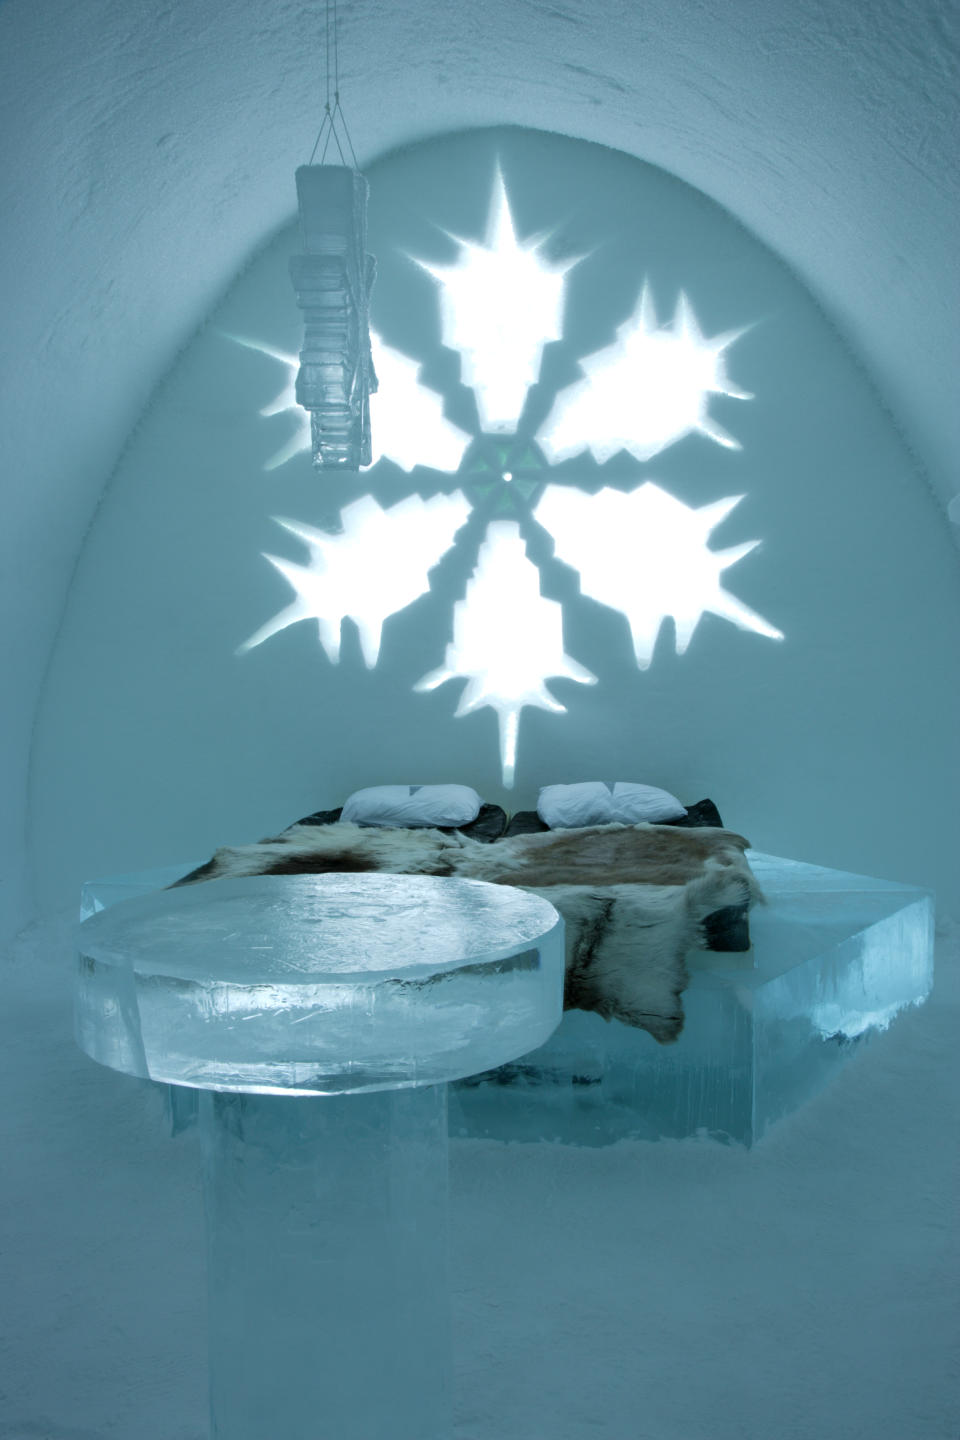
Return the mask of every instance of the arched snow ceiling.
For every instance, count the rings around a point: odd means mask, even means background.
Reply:
[[[597,0],[487,0],[476,6],[441,0],[341,0],[342,92],[361,162],[387,149],[443,130],[506,122],[550,129],[614,146],[668,169],[722,203],[793,264],[864,362],[944,506],[959,488],[954,458],[960,448],[954,244],[958,181],[955,160],[960,13],[952,0]],[[8,698],[0,780],[8,797],[3,853],[19,851],[29,737],[39,689],[78,548],[127,433],[174,353],[252,251],[294,209],[293,168],[309,155],[320,112],[322,5],[319,0],[8,0],[0,5],[0,254],[3,445],[6,492],[0,540],[4,613],[2,671]]]

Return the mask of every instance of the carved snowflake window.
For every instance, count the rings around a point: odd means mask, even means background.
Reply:
[[[543,253],[549,236],[519,237],[502,175],[497,171],[484,240],[454,237],[459,254],[452,264],[417,261],[436,281],[443,343],[461,356],[461,377],[476,399],[477,427],[472,435],[446,418],[442,396],[422,382],[420,363],[372,336],[380,390],[370,398],[375,463],[386,457],[402,470],[428,474],[432,496],[409,495],[384,506],[368,493],[343,506],[337,524],[325,531],[290,519],[277,522],[307,549],[305,560],[266,555],[294,593],[290,603],[243,644],[246,652],[301,619],[314,622],[328,660],[339,661],[342,620],[354,621],[367,667],[377,665],[384,621],[430,590],[430,572],[452,548],[473,545],[473,570],[453,613],[451,638],[435,670],[410,682],[418,692],[460,681],[458,716],[489,706],[498,716],[503,784],[513,785],[521,712],[529,706],[564,712],[547,683],[560,678],[593,685],[597,677],[564,647],[562,606],[541,593],[541,574],[527,551],[536,526],[550,533],[557,558],[579,573],[581,594],[622,613],[629,625],[637,666],[649,667],[664,620],[673,619],[676,651],[682,655],[706,612],[772,640],[782,633],[725,587],[726,572],[760,542],[752,540],[724,549],[711,549],[710,536],[743,497],[731,495],[699,507],[688,506],[644,474],[643,464],[694,431],[731,450],[740,445],[709,413],[712,394],[751,400],[727,375],[726,352],[744,331],[704,336],[689,299],[680,293],[671,319],[660,321],[647,282],[640,280],[635,311],[621,323],[613,343],[581,359],[581,379],[559,389],[531,440],[518,432],[531,388],[539,382],[546,343],[562,338],[567,275],[584,257],[558,261]],[[287,384],[261,414],[295,413],[297,430],[266,466],[274,469],[310,447],[309,416],[297,407],[293,392],[298,356],[243,340],[286,366]],[[589,452],[599,465],[624,451],[634,460],[631,488],[587,492],[562,462]],[[479,543],[471,519],[484,522]]]

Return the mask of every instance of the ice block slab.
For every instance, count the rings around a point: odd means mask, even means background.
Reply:
[[[202,858],[188,864],[158,867],[86,881],[81,888],[80,911],[79,917],[81,921],[121,901],[165,889],[204,863]]]
[[[206,857],[200,857],[191,862],[152,868],[84,881],[81,887],[79,918],[81,922],[121,901],[152,893],[169,887],[204,863]],[[198,1115],[198,1092],[179,1086],[167,1086],[165,1100],[171,1135],[175,1136],[196,1124]]]
[[[562,924],[550,903],[524,892],[483,882],[422,876],[338,874],[228,878],[124,900],[85,920],[79,928],[76,1027],[78,1042],[93,1059],[126,1073],[182,1086],[266,1093],[331,1094],[440,1083],[501,1063],[542,1044],[561,1018],[564,965]]]
[[[92,1057],[118,1070],[199,1090],[207,1236],[212,1440],[450,1440],[451,1363],[446,1269],[447,1079],[515,1057],[544,1040],[561,1016],[564,966],[563,923],[550,903],[519,890],[472,881],[379,873],[230,878],[116,901],[79,925],[76,1019],[79,1043]]]
[[[712,956],[709,965],[694,969],[684,996],[685,1028],[675,1045],[660,1046],[646,1033],[591,1014],[571,1010],[547,1045],[520,1062],[458,1085],[451,1096],[452,1133],[518,1140],[552,1139],[583,1144],[605,1144],[621,1138],[683,1137],[703,1131],[751,1145],[777,1120],[820,1091],[866,1038],[886,1028],[903,1008],[923,1001],[931,989],[933,970],[933,897],[924,890],[752,852],[747,855],[768,901],[751,912],[752,968],[744,968],[743,957]]]
[[[451,1362],[447,1270],[447,1086],[430,1086],[319,1098],[199,1092],[207,1239],[211,1436],[223,1440],[451,1440]]]

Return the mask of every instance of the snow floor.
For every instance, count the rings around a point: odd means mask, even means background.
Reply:
[[[834,1086],[776,1127],[752,1152],[701,1138],[586,1149],[459,1140],[451,1143],[453,1269],[458,1396],[454,1440],[956,1440],[960,1430],[960,1256],[957,1242],[960,965],[960,928],[940,934],[935,994],[857,1052]],[[159,1090],[97,1067],[74,1048],[70,1025],[70,922],[61,917],[33,926],[2,961],[0,1035],[0,1440],[206,1440],[202,1230],[196,1132],[166,1138]]]

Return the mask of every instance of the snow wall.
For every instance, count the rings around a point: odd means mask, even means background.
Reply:
[[[443,398],[443,418],[466,437],[460,472],[388,458],[353,480],[314,473],[305,451],[269,469],[300,423],[292,410],[265,416],[290,374],[269,352],[294,354],[302,333],[286,266],[299,241],[292,224],[269,242],[198,331],[154,396],[104,495],[80,557],[43,695],[32,760],[32,851],[42,906],[69,902],[84,877],[203,857],[217,844],[253,840],[368,783],[462,781],[513,810],[534,803],[539,784],[597,778],[650,781],[690,801],[711,795],[729,824],[768,852],[937,887],[947,905],[958,858],[948,821],[960,799],[955,724],[960,708],[960,660],[943,640],[957,628],[960,574],[946,522],[864,372],[792,272],[721,207],[664,172],[608,148],[513,128],[452,134],[393,153],[370,167],[370,247],[379,261],[372,320],[386,343],[420,365],[420,391]],[[785,636],[775,641],[707,610],[682,656],[665,619],[649,669],[638,669],[625,611],[584,592],[579,571],[559,558],[560,539],[531,516],[551,485],[594,497],[586,512],[594,544],[604,547],[603,492],[630,493],[652,481],[690,511],[732,496],[744,497],[708,538],[711,551],[762,542],[722,574],[725,590]],[[683,291],[706,339],[742,330],[723,353],[731,386],[754,396],[709,395],[705,415],[741,448],[693,431],[650,456],[578,454],[551,465],[538,441],[555,398],[581,377],[580,360],[610,347],[647,282],[659,325],[671,326]],[[306,548],[271,517],[335,529],[349,503],[369,494],[386,510],[407,496],[464,495],[471,517],[429,576],[429,590],[386,620],[377,666],[365,667],[353,622],[344,623],[339,664],[330,662],[310,621],[292,625],[245,655],[237,648],[291,600],[292,589],[262,553],[303,564]],[[561,338],[548,344],[514,440],[482,429],[464,350],[444,346],[437,283],[413,258],[448,266],[462,253],[454,237],[483,242],[499,162],[520,241],[543,236],[540,254],[554,266],[571,260]],[[503,788],[494,710],[455,717],[462,679],[422,694],[413,684],[440,664],[488,522],[517,523],[544,596],[563,605],[563,648],[598,681],[544,680],[567,713],[523,709],[514,789]],[[529,483],[524,495],[499,478],[515,468]]]

